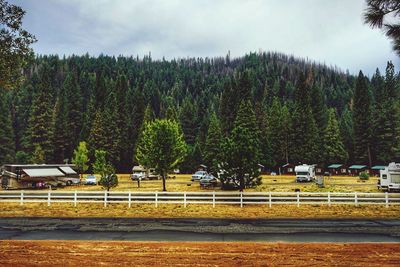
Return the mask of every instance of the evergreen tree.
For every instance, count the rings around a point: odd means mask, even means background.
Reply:
[[[198,128],[196,122],[197,119],[195,115],[196,114],[196,110],[194,105],[192,104],[190,99],[186,97],[183,102],[182,105],[180,113],[180,122],[183,133],[184,134],[185,142],[190,145],[194,145],[196,139],[197,133]]]
[[[31,163],[36,164],[45,164],[45,155],[43,150],[40,145],[36,145],[33,153],[31,159]]]
[[[324,156],[324,162],[327,164],[337,163],[344,162],[348,159],[348,155],[344,147],[343,143],[341,139],[339,126],[334,109],[329,109],[328,114],[328,122],[326,127],[324,131],[324,150],[323,148]]]
[[[317,128],[312,112],[311,104],[310,85],[310,75],[307,80],[301,72],[298,85],[294,93],[294,108],[291,117],[291,141],[289,157],[294,164],[303,163],[309,163],[315,162],[319,155]]]
[[[6,95],[6,93],[0,88],[0,165],[7,163],[12,163],[14,159],[15,153],[15,147],[13,131],[10,110]]]
[[[312,104],[311,106],[313,115],[317,128],[317,151],[315,159],[319,162],[323,162],[323,157],[324,139],[324,131],[327,125],[327,108],[323,98],[322,91],[318,85],[314,84],[312,88],[311,94]]]
[[[354,131],[354,158],[356,163],[372,165],[371,142],[371,128],[372,124],[371,111],[372,109],[371,104],[372,100],[371,97],[371,93],[368,87],[367,88],[366,80],[362,72],[360,71],[357,81],[354,94],[354,107],[353,111]]]
[[[215,113],[212,113],[210,120],[206,141],[204,149],[204,162],[207,167],[208,165],[208,171],[216,177],[219,170],[218,164],[220,163],[221,144],[222,140],[222,132],[220,122],[217,117]]]
[[[346,107],[340,119],[340,131],[344,146],[348,155],[348,158],[350,162],[354,162],[354,129],[352,112],[347,108]]]
[[[233,187],[238,188],[242,191],[247,187],[255,186],[261,183],[261,179],[259,176],[260,146],[259,132],[256,121],[255,115],[251,105],[250,101],[243,101],[240,106],[237,117],[235,121],[235,126],[230,136],[223,141],[222,148],[222,159],[221,161],[223,172],[221,176],[222,188],[228,188]]]
[[[232,88],[232,84],[230,80],[228,80],[224,82],[224,88],[221,96],[220,103],[221,128],[224,135],[227,136],[231,131],[232,130],[235,118],[235,109],[234,94]]]

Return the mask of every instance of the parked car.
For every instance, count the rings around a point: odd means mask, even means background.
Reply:
[[[207,172],[205,171],[196,171],[198,172],[194,172],[196,173],[192,175],[191,181],[199,181],[207,175]]]
[[[201,178],[199,182],[199,183],[201,187],[214,187],[219,185],[220,183],[219,179],[212,175],[212,174],[208,174]]]
[[[88,175],[87,177],[86,175],[85,184],[88,185],[95,185],[97,184],[97,180],[95,176],[93,175]]]

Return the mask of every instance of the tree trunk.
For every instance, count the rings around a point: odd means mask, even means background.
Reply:
[[[242,174],[240,177],[240,192],[244,192],[243,191],[245,187],[244,177]]]
[[[166,180],[165,176],[165,172],[162,172],[162,177],[163,187],[163,191],[167,191],[166,188],[166,184],[165,181],[166,183],[165,178]]]

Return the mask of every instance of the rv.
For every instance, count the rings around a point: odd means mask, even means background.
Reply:
[[[147,169],[144,167],[140,165],[133,167],[132,172],[131,178],[133,181],[140,180],[157,180],[161,177],[157,174],[156,175],[154,168],[151,168]]]
[[[77,173],[73,169],[74,165],[51,165],[45,164],[41,165],[34,164],[30,165],[3,165],[1,168],[1,186],[5,189],[28,189],[43,188],[53,186],[61,186],[75,184],[79,184],[80,181]]]
[[[399,191],[400,189],[400,163],[396,163],[392,162],[383,170],[380,170],[380,175],[378,183],[378,189],[390,191]]]
[[[304,165],[299,165],[295,167],[296,179],[297,182],[310,182],[315,179],[315,165],[311,165],[303,164]]]

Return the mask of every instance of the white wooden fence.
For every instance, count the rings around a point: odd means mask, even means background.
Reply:
[[[71,203],[75,206],[79,203],[100,203],[106,206],[113,203],[120,203],[127,204],[128,208],[133,204],[153,204],[157,207],[160,204],[181,204],[185,207],[189,204],[208,204],[213,206],[222,204],[239,205],[242,207],[245,205],[266,205],[270,207],[277,204],[300,205],[306,204],[317,205],[328,205],[328,206],[341,204],[354,205],[384,205],[387,207],[390,205],[400,205],[400,193],[368,193],[356,192],[348,193],[314,192],[211,192],[138,192],[126,191],[122,192],[112,191],[109,192],[105,191],[0,191],[0,202],[17,203],[45,203],[49,206],[53,203]]]

